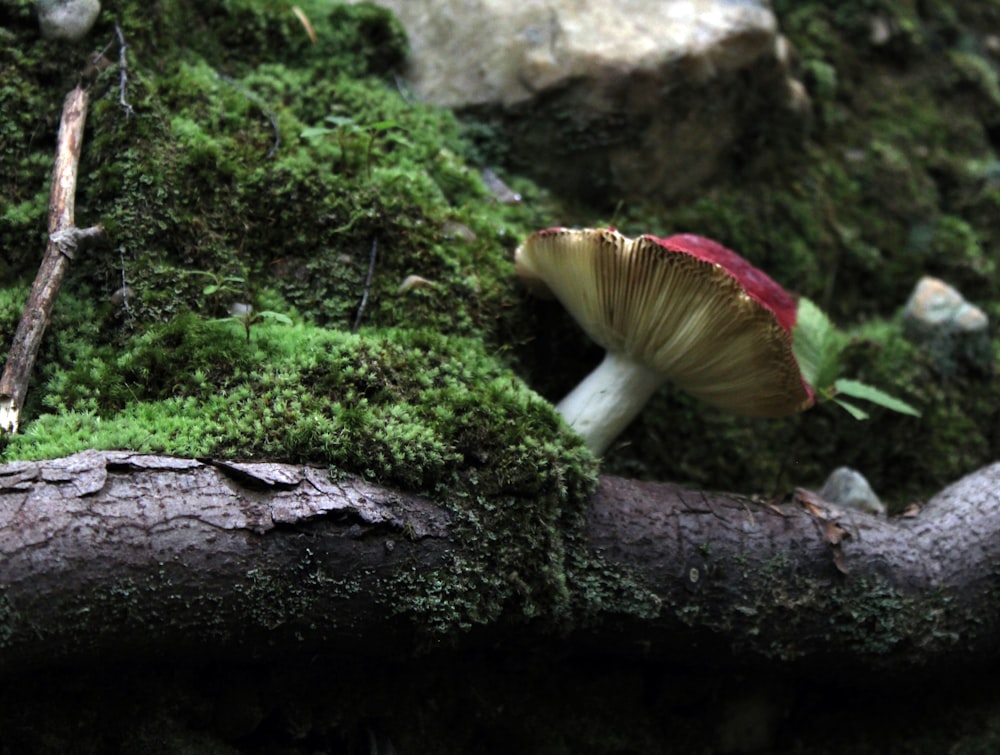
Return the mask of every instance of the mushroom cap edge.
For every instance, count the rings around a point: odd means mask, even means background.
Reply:
[[[734,413],[752,416],[783,416],[806,409],[816,401],[814,391],[803,378],[792,350],[792,328],[795,322],[796,298],[741,256],[710,239],[686,233],[662,239],[648,234],[631,240],[612,229],[571,229],[555,227],[533,233],[515,252],[516,272],[534,294],[558,298],[589,336],[605,349],[620,353],[656,371],[688,393],[708,403]]]

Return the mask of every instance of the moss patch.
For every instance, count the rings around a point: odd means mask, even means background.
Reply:
[[[407,51],[398,22],[376,6],[300,1],[319,38],[314,46],[288,2],[110,0],[89,40],[69,45],[39,40],[31,0],[0,0],[0,281],[0,343],[8,344],[45,240],[47,189],[60,106],[90,54],[113,40],[116,20],[127,38],[129,117],[119,101],[118,49],[112,44],[93,85],[78,191],[79,223],[105,223],[108,239],[74,260],[34,374],[23,430],[2,449],[3,459],[55,456],[88,447],[310,462],[432,495],[451,510],[466,557],[436,571],[412,570],[385,587],[403,618],[430,633],[428,645],[476,625],[505,620],[584,626],[589,611],[649,617],[664,609],[653,596],[589,558],[580,540],[581,508],[593,486],[596,464],[532,388],[555,400],[599,358],[557,306],[528,300],[512,279],[511,250],[525,233],[557,223],[616,224],[628,233],[692,231],[716,237],[827,308],[850,335],[845,372],[898,394],[925,411],[920,421],[883,412],[860,425],[828,406],[785,421],[759,422],[724,416],[665,389],[606,460],[604,470],[716,488],[770,493],[820,481],[834,466],[851,463],[899,506],[998,456],[999,388],[988,374],[938,375],[925,355],[902,339],[896,313],[921,272],[941,275],[1000,318],[995,264],[1000,195],[996,64],[985,34],[1000,14],[992,2],[774,2],[783,29],[799,50],[802,76],[815,105],[813,132],[781,165],[754,159],[752,143],[732,160],[746,170],[672,207],[630,205],[603,219],[594,208],[561,209],[528,180],[511,179],[525,202],[502,205],[485,189],[470,130],[503,153],[505,135],[409,100],[392,77]],[[402,751],[690,751],[705,747],[720,726],[702,710],[722,710],[734,680],[680,675],[674,665],[566,659],[555,642],[545,657],[430,660],[405,667],[361,661],[246,671],[235,683],[228,667],[208,689],[204,669],[131,672],[13,679],[1,692],[16,715],[0,751],[148,750],[234,751],[254,735],[269,748],[363,751],[384,734]],[[938,752],[960,740],[931,730],[955,709],[975,711],[986,750],[998,739],[992,685],[936,704],[940,694],[923,701],[915,733],[912,695],[797,694],[777,751],[898,747],[901,730],[916,747]],[[867,658],[893,651],[906,633],[886,617],[909,614],[905,597],[876,581],[829,594],[829,612]],[[360,586],[305,561],[285,583],[252,573],[245,597],[264,626],[304,609],[287,582],[314,580],[347,595]],[[136,590],[169,589],[166,572],[141,585],[124,578],[109,590],[107,614],[129,610]],[[235,303],[287,314],[295,324],[257,323],[247,333],[226,315]],[[827,732],[842,726],[844,699],[873,724],[828,741]],[[705,625],[755,621],[729,600],[729,615],[690,617]],[[375,271],[359,331],[352,334],[370,269]],[[758,580],[785,579],[779,558]],[[886,43],[872,42],[873,22],[892,31]],[[931,617],[912,617],[939,646]],[[410,274],[428,282],[397,294]],[[968,752],[980,743],[965,731]]]
[[[53,374],[45,398],[53,412],[44,414],[7,442],[5,458],[48,458],[93,448],[229,458],[261,458],[323,464],[356,472],[385,485],[425,492],[450,505],[473,556],[439,574],[420,571],[404,577],[394,591],[400,612],[420,614],[424,628],[446,630],[495,619],[511,607],[515,615],[556,617],[570,610],[565,539],[576,527],[581,505],[593,488],[595,463],[578,438],[567,431],[551,407],[485,351],[481,340],[445,336],[426,330],[395,329],[357,334],[302,325],[254,325],[249,340],[236,322],[207,320],[188,313],[132,339],[117,356],[107,347]]]
[[[527,338],[510,258],[515,241],[546,221],[543,194],[523,181],[518,187],[531,202],[503,205],[486,189],[461,126],[451,113],[410,101],[393,78],[408,49],[400,26],[388,12],[368,4],[297,3],[318,36],[314,45],[290,2],[177,3],[155,8],[136,2],[108,3],[88,41],[70,45],[39,40],[31,2],[1,2],[0,106],[16,116],[0,124],[0,187],[11,201],[0,220],[0,278],[15,284],[0,292],[0,334],[8,344],[44,243],[48,180],[61,103],[92,52],[110,42],[94,76],[77,191],[77,222],[105,224],[106,240],[73,261],[37,365],[20,435],[3,442],[2,459],[53,457],[93,446],[172,454],[310,462],[432,496],[450,507],[472,554],[468,565],[447,574],[416,574],[398,589],[398,611],[421,616],[417,624],[442,631],[507,616],[561,615],[572,609],[565,570],[586,568],[565,542],[595,481],[596,463],[545,402],[514,374],[510,343]],[[227,314],[234,305],[280,313],[295,323],[255,322],[248,333]],[[115,22],[128,40],[126,71],[120,67]],[[421,280],[404,292],[399,285],[412,274]]]
[[[913,402],[925,412],[921,421],[880,412],[863,425],[826,406],[789,420],[762,422],[723,416],[665,389],[609,455],[605,470],[720,489],[777,492],[796,484],[818,484],[835,465],[855,465],[896,506],[929,493],[996,456],[997,388],[987,375],[939,376],[923,355],[901,339],[895,314],[921,272],[943,275],[999,317],[995,270],[997,83],[986,40],[977,30],[996,8],[903,3],[776,4],[783,28],[800,52],[802,76],[815,103],[815,128],[804,146],[779,166],[733,157],[745,170],[698,196],[666,208],[633,204],[604,219],[594,209],[560,209],[530,182],[513,179],[525,202],[509,206],[496,201],[481,181],[470,131],[501,145],[504,136],[407,99],[392,75],[406,55],[405,39],[396,20],[375,6],[299,3],[318,33],[315,46],[289,4],[237,1],[149,8],[132,2],[108,3],[91,40],[102,50],[118,21],[129,43],[126,96],[135,115],[122,108],[117,48],[111,45],[94,81],[78,189],[79,223],[104,222],[108,240],[74,262],[35,373],[22,436],[6,446],[4,458],[55,455],[95,444],[176,453],[306,460],[351,470],[389,484],[431,492],[470,512],[469,533],[483,535],[532,502],[539,509],[538,543],[552,549],[552,563],[533,562],[535,586],[523,589],[514,546],[496,598],[465,615],[491,615],[515,594],[526,614],[566,601],[565,572],[575,557],[552,528],[565,528],[593,482],[593,463],[521,379],[555,401],[600,357],[556,306],[528,301],[512,277],[511,248],[529,231],[560,222],[613,223],[629,233],[692,231],[714,236],[826,307],[851,335],[846,371]],[[0,217],[0,278],[15,285],[0,292],[0,333],[7,343],[44,240],[48,177],[61,100],[84,65],[91,43],[59,44],[38,40],[30,2],[4,0],[0,77],[2,186],[7,202]],[[235,303],[285,313],[296,326],[254,325],[248,344],[237,323],[216,323]],[[884,23],[893,31],[887,43],[870,42],[871,23]],[[373,275],[358,335],[351,335],[371,271]],[[402,293],[397,289],[412,274],[424,282]],[[439,589],[428,574],[416,597]],[[584,564],[575,577],[601,581]],[[413,610],[443,610],[445,599]],[[616,600],[614,586],[596,592]]]
[[[129,117],[119,101],[121,76],[116,45],[110,46],[94,84],[78,184],[77,213],[80,223],[103,222],[108,243],[72,269],[70,287],[88,284],[102,301],[125,283],[130,287],[128,327],[138,329],[187,310],[221,316],[234,301],[257,302],[265,286],[318,324],[346,328],[354,322],[368,272],[372,244],[378,247],[376,270],[364,324],[434,326],[444,332],[481,336],[496,331],[497,320],[510,322],[510,247],[525,230],[541,222],[539,211],[496,204],[465,155],[469,150],[454,116],[404,99],[389,76],[406,54],[405,36],[390,14],[371,5],[302,4],[320,40],[314,46],[288,3],[228,2],[174,5],[158,13],[128,2],[107,8],[91,38],[113,40],[112,20],[119,22],[129,44],[126,97],[136,115]],[[0,58],[4,84],[0,99],[4,112],[14,113],[0,146],[5,196],[10,197],[0,229],[6,253],[0,271],[3,280],[26,279],[34,272],[45,229],[46,187],[61,101],[90,50],[38,40],[28,3],[6,3],[17,22],[2,31],[9,39]],[[406,298],[405,308],[391,295],[411,273],[429,280],[434,286]],[[107,323],[101,337],[111,341],[122,336],[120,317]],[[205,295],[207,282],[228,280],[227,290]]]
[[[517,238],[541,222],[542,207],[502,205],[486,191],[453,115],[408,101],[388,76],[406,55],[405,36],[389,13],[370,5],[300,3],[319,39],[313,44],[289,3],[181,3],[156,11],[125,2],[109,4],[91,37],[102,47],[118,22],[129,44],[125,97],[135,111],[130,116],[119,101],[122,70],[113,44],[93,85],[77,194],[77,219],[105,224],[108,239],[73,264],[38,366],[25,426],[35,444],[20,439],[6,453],[53,454],[85,442],[184,452],[274,456],[347,463],[328,450],[334,436],[365,427],[362,408],[377,377],[363,375],[367,356],[396,344],[411,355],[392,368],[400,381],[393,399],[435,376],[435,359],[462,360],[476,338],[480,350],[464,377],[473,385],[490,352],[503,353],[504,339],[519,337],[509,251]],[[5,197],[3,279],[22,283],[1,292],[0,333],[8,344],[44,241],[46,189],[61,98],[87,59],[88,47],[39,40],[30,2],[4,2],[3,92],[5,134],[0,146]],[[198,429],[185,424],[186,406],[251,402],[259,386],[239,388],[238,382],[268,363],[280,383],[282,354],[313,347],[320,326],[341,334],[334,363],[359,350],[339,381],[359,381],[360,398],[348,398],[342,425],[327,433],[304,420],[283,436],[211,425]],[[370,450],[386,481],[421,486],[456,464],[455,453],[437,448],[433,439],[404,436],[380,450],[358,446],[356,462]],[[302,324],[297,329],[254,328],[253,346],[243,348],[236,335],[207,322],[242,304],[290,315]],[[336,391],[328,379],[311,373],[296,385],[307,404],[313,391]],[[221,387],[212,370],[221,364],[236,370]],[[124,436],[125,419],[139,420],[146,429]],[[421,285],[396,293],[409,275],[420,275]],[[459,414],[470,407],[444,404],[436,409]],[[400,424],[385,417],[381,438]],[[360,321],[369,336],[346,335]],[[278,419],[256,417],[253,427],[275,423]],[[275,389],[290,401],[296,387]]]

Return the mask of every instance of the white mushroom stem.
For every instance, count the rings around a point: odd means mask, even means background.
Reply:
[[[642,409],[652,395],[664,382],[664,377],[626,356],[612,352],[607,352],[602,362],[569,394],[557,406],[557,410],[571,427],[584,438],[588,447],[597,455],[601,455]]]

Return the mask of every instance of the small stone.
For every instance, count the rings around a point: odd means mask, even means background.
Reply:
[[[939,370],[948,374],[954,373],[962,363],[988,372],[992,367],[992,353],[988,329],[988,318],[982,310],[968,302],[958,291],[940,279],[925,276],[917,284],[906,305],[904,316],[904,333],[910,341],[927,349]]]
[[[818,493],[824,501],[838,506],[860,510],[876,515],[886,516],[886,509],[864,476],[855,470],[848,467],[841,467],[834,470],[829,476]]]
[[[487,189],[490,191],[501,204],[510,205],[520,204],[521,200],[521,195],[513,191],[495,172],[488,168],[484,168],[481,172],[481,176]]]
[[[252,316],[254,309],[252,305],[248,303],[238,302],[230,304],[229,311],[229,316],[236,318],[248,318]]]
[[[128,309],[128,302],[135,297],[136,293],[133,287],[126,285],[117,289],[110,297],[110,302],[114,307],[119,308]]]
[[[467,243],[471,243],[477,240],[477,234],[466,225],[460,222],[450,220],[444,222],[441,227],[441,231],[446,238],[459,240]]]
[[[897,31],[893,22],[885,17],[881,16],[875,16],[870,20],[869,39],[870,43],[877,48],[886,45],[895,36]]]
[[[39,0],[36,4],[41,34],[45,39],[56,40],[78,41],[87,35],[96,21],[101,9],[100,0]]]

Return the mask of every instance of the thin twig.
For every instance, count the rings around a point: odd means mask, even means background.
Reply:
[[[393,76],[397,91],[405,103],[410,106],[414,105],[415,98],[409,86],[403,77],[397,73],[393,73]]]
[[[126,96],[127,83],[128,79],[127,74],[127,61],[126,56],[127,44],[123,33],[119,25],[116,22],[115,29],[119,44],[119,103],[125,110],[126,118],[136,115],[133,108],[127,101]]]
[[[367,303],[373,281],[377,254],[377,237],[373,241],[370,253],[368,270],[362,297],[356,316],[352,332],[358,332]]]
[[[121,289],[123,293],[122,298],[122,307],[130,318],[131,316],[131,312],[128,300],[128,292],[129,288],[126,277],[124,253],[124,247],[119,247],[119,252],[121,263]]]
[[[49,236],[47,248],[13,339],[0,381],[0,432],[13,433],[17,430],[31,372],[69,262],[73,257],[80,242],[100,235],[103,231],[101,225],[79,230],[74,221],[76,181],[88,104],[87,90],[79,85],[66,96],[60,124],[50,197]]]
[[[124,312],[126,325],[133,328],[134,316],[130,306],[129,299],[134,291],[128,283],[126,274],[125,251],[124,246],[119,246],[119,253],[121,264],[121,286],[119,290],[121,292],[120,301],[120,306]]]

